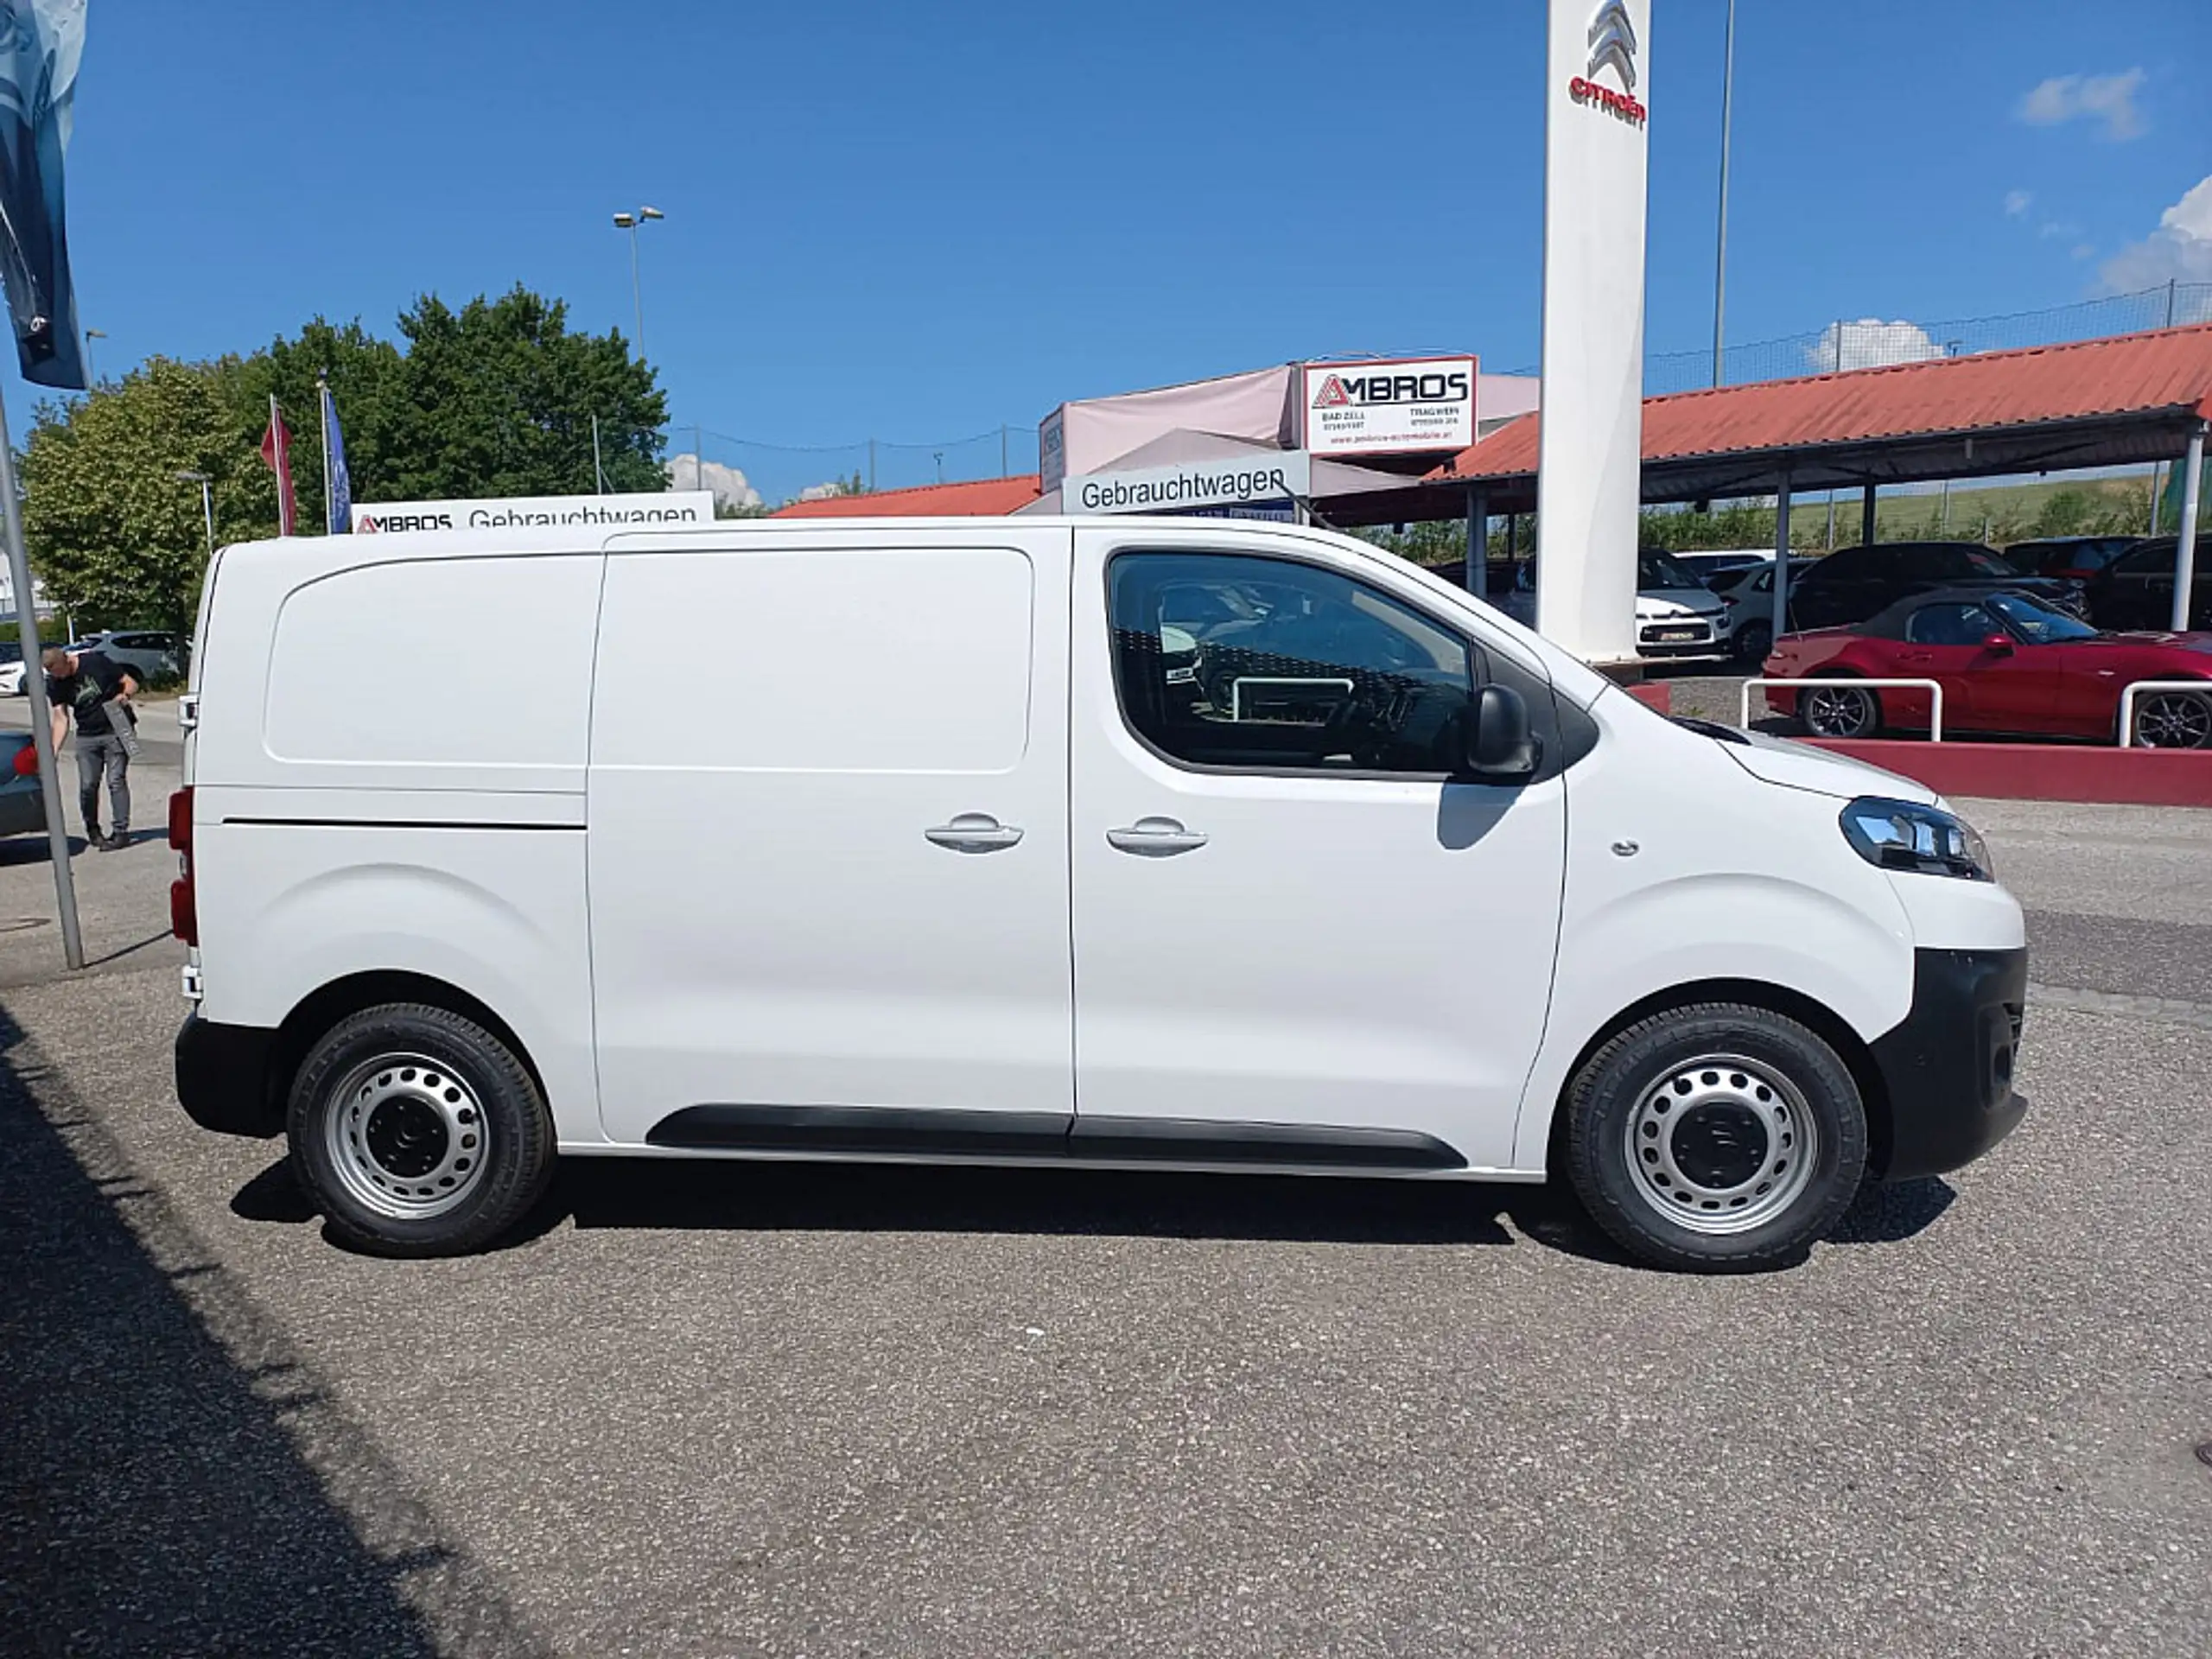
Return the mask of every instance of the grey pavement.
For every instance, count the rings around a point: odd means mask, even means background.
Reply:
[[[51,925],[0,938],[0,1645],[9,1651],[902,1655],[1619,1654],[2177,1655],[2212,1649],[2212,1005],[2194,972],[2212,922],[2212,815],[1967,803],[2031,912],[2036,982],[2021,1078],[2036,1107],[2012,1140],[1967,1171],[1872,1194],[1801,1266],[1751,1279],[1673,1278],[1624,1265],[1560,1198],[1527,1190],[1346,1181],[728,1166],[572,1167],[518,1243],[468,1262],[397,1264],[346,1255],[321,1236],[273,1146],[204,1135],[175,1108],[166,1047],[180,1014],[171,948],[147,944],[83,984],[58,976]],[[111,947],[157,930],[168,855],[151,842],[82,864],[91,932]],[[43,855],[0,859],[0,921],[51,913]]]

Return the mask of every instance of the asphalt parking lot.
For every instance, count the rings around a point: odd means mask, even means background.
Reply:
[[[79,862],[92,973],[63,979],[43,847],[0,842],[0,1647],[12,1652],[1351,1655],[1697,1652],[2169,1656],[2212,1647],[2212,814],[1968,802],[2031,915],[2033,986],[2020,1084],[2036,1103],[2022,1131],[1980,1164],[1871,1197],[1800,1267],[1751,1279],[1679,1279],[1627,1267],[1562,1199],[1534,1191],[1370,1182],[728,1166],[571,1168],[524,1238],[474,1261],[397,1264],[345,1255],[320,1236],[274,1147],[204,1135],[173,1104],[167,1047],[181,1013],[157,830],[176,752],[156,713],[137,783],[141,844]]]

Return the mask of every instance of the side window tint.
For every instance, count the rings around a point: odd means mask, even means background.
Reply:
[[[1109,566],[1109,608],[1119,696],[1130,727],[1169,759],[1193,765],[1285,771],[1380,771],[1433,775],[1450,772],[1479,664],[1461,637],[1374,588],[1328,570],[1287,561],[1243,556],[1142,553],[1118,555]]]

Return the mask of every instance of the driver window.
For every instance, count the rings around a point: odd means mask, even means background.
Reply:
[[[1116,556],[1108,568],[1109,597],[1118,691],[1129,727],[1168,759],[1192,765],[1285,771],[1390,772],[1434,776],[1452,772],[1463,717],[1476,682],[1476,660],[1460,636],[1376,589],[1326,569],[1291,561],[1237,555],[1133,553]]]
[[[2005,632],[1984,608],[1969,604],[1940,604],[1926,606],[1912,613],[1906,626],[1908,642],[1940,646],[1979,646],[1990,634]]]

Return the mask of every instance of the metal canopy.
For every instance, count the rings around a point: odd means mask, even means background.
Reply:
[[[2192,431],[2212,414],[2212,326],[2201,325],[2017,352],[1987,353],[1710,390],[1644,400],[1641,500],[1650,505],[1774,493],[1785,474],[1796,491],[2067,470],[2178,459]],[[1458,517],[1471,488],[1484,491],[1491,512],[1529,510],[1534,505],[1539,416],[1525,416],[1424,480],[1434,495],[1362,503],[1360,523]]]

